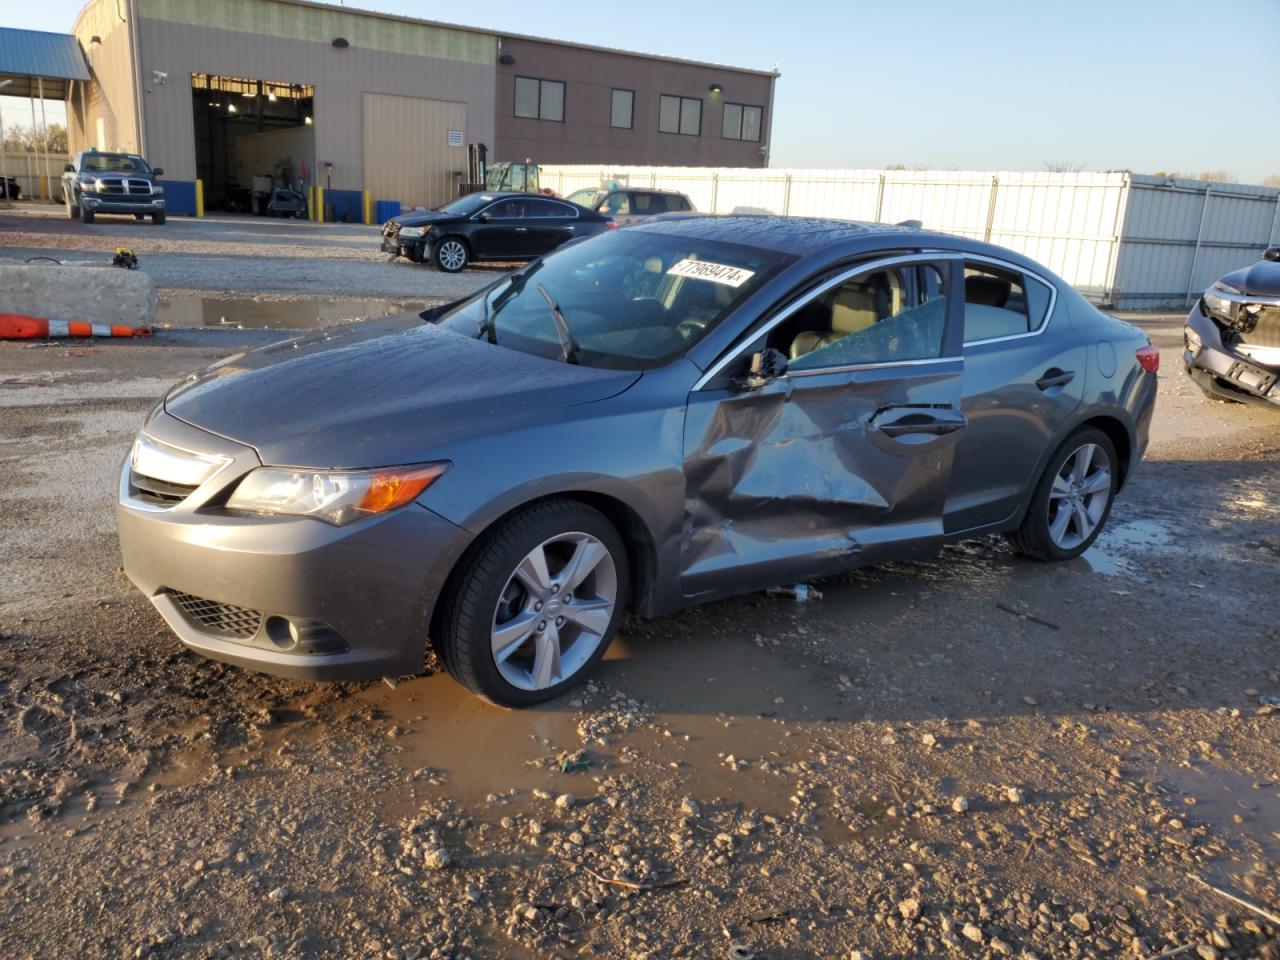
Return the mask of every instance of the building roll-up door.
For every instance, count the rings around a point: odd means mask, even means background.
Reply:
[[[363,155],[365,187],[377,200],[397,200],[408,206],[436,207],[453,198],[466,170],[466,103],[365,92],[363,96]]]

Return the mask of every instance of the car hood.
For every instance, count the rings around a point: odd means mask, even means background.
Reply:
[[[1251,266],[1229,273],[1222,278],[1222,282],[1237,288],[1246,295],[1275,297],[1280,295],[1280,262],[1261,260]]]
[[[428,224],[462,219],[456,215],[433,211],[422,211],[406,214],[402,214],[394,218],[399,227],[414,226],[422,226]]]
[[[306,336],[227,358],[178,384],[163,401],[167,413],[199,428],[254,447],[266,465],[361,468],[421,462],[441,456],[452,442],[536,422],[552,410],[607,398],[624,391],[640,378],[638,372],[603,370],[533,356],[405,318],[391,318]]]

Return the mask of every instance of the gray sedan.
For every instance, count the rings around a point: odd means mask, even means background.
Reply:
[[[567,246],[463,301],[411,318],[305,337],[228,359],[176,386],[147,418],[120,478],[118,520],[125,570],[187,646],[213,658],[296,678],[343,680],[417,673],[432,642],[457,680],[497,704],[526,705],[554,697],[578,681],[601,659],[626,609],[651,618],[696,602],[934,552],[950,541],[999,531],[1030,558],[1065,561],[1088,549],[1145,449],[1156,389],[1158,354],[1139,329],[1101,314],[1061,280],[1022,256],[974,241],[907,228],[800,219],[663,217]]]

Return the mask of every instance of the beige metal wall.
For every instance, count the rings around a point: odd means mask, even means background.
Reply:
[[[196,172],[190,74],[197,72],[314,85],[315,160],[333,162],[332,187],[343,190],[365,189],[362,103],[366,92],[453,101],[464,105],[468,138],[493,143],[496,38],[486,35],[380,19],[367,13],[337,12],[262,0],[207,0],[201,3],[177,3],[170,0],[137,0],[148,160],[165,168],[169,180],[194,180]],[[331,38],[343,35],[351,45],[343,50],[332,46]],[[399,52],[411,40],[422,53]],[[161,82],[155,70],[168,75]]]
[[[127,16],[128,4],[123,0],[90,0],[78,17],[72,30],[86,56],[92,79],[86,90],[82,84],[73,84],[68,109],[68,119],[71,151],[75,152],[91,147],[107,150],[138,151],[133,63],[128,24],[121,14]],[[100,38],[100,43],[92,43],[93,36]]]
[[[381,199],[399,200],[403,205],[435,207],[456,196],[458,182],[466,177],[467,107],[464,103],[394,95],[365,93],[363,99],[363,137],[365,188]],[[461,131],[463,145],[449,146],[449,131]]]

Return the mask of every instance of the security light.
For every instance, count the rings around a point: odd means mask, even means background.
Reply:
[[[337,37],[332,40],[332,46],[339,49],[344,49],[349,47],[349,41],[344,37]]]
[[[721,84],[717,83],[714,83],[709,86],[709,91],[712,96],[717,96],[721,94],[723,89]]]
[[[313,120],[311,116],[305,116],[304,121],[305,125],[313,125]]]

